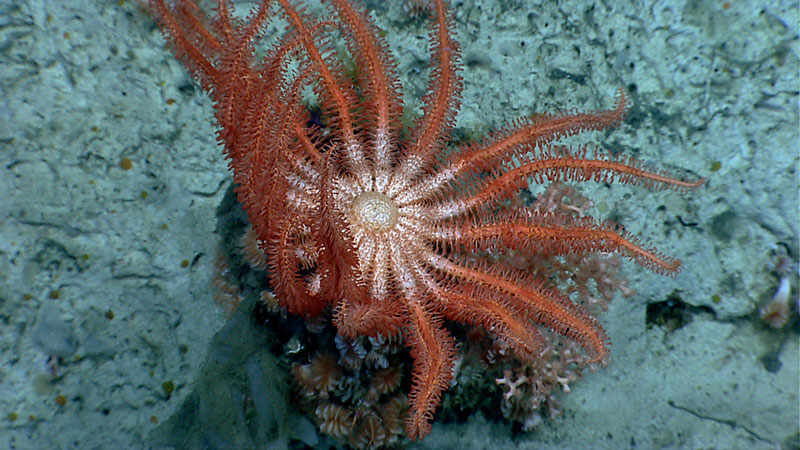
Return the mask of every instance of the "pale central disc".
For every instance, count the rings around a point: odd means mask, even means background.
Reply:
[[[393,227],[397,221],[399,213],[397,206],[389,197],[377,192],[363,192],[353,201],[352,208],[353,219],[355,223],[367,229],[372,232],[382,232],[387,231]]]

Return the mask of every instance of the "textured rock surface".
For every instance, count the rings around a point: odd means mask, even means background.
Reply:
[[[629,119],[615,131],[580,141],[708,178],[708,186],[690,195],[618,186],[583,186],[581,190],[597,204],[597,215],[613,218],[666,253],[683,259],[685,269],[677,278],[663,278],[626,265],[635,297],[616,300],[600,319],[614,342],[610,367],[584,377],[562,401],[565,416],[511,442],[509,429],[478,418],[466,425],[438,425],[420,447],[473,446],[490,436],[506,447],[669,447],[768,448],[797,442],[798,323],[779,331],[768,330],[758,319],[756,309],[776,291],[775,258],[789,254],[792,290],[797,293],[798,79],[797,2],[718,2],[654,1],[643,9],[640,2],[566,2],[502,1],[452,1],[465,64],[463,101],[456,132],[472,139],[518,116],[567,109],[587,110],[611,106],[616,88],[627,87],[635,103]],[[0,260],[0,373],[1,447],[33,448],[34,442],[85,448],[144,448],[147,435],[178,410],[200,375],[210,341],[225,319],[213,304],[210,284],[216,240],[214,211],[231,179],[214,139],[210,103],[167,51],[156,27],[135,1],[0,2]],[[399,2],[386,6],[372,0],[375,17],[394,51],[409,108],[416,108],[425,89],[427,58],[425,20],[409,18]],[[670,299],[684,303],[682,327],[646,326],[647,306]],[[44,335],[37,324],[46,319],[59,324],[61,334]]]

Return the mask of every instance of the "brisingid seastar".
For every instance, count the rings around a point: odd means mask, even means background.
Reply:
[[[506,249],[544,257],[568,253],[617,252],[659,273],[677,273],[680,261],[664,256],[609,223],[561,214],[543,214],[525,206],[506,206],[503,202],[527,187],[528,182],[587,181],[637,184],[652,188],[694,189],[703,181],[687,181],[647,169],[638,161],[554,145],[559,138],[589,130],[607,129],[621,123],[629,107],[628,97],[621,90],[616,108],[588,113],[544,114],[520,120],[474,144],[463,145],[444,156],[460,101],[459,46],[452,36],[453,23],[441,0],[435,1],[430,33],[432,72],[422,114],[410,134],[401,129],[402,104],[396,66],[377,27],[369,17],[345,0],[327,1],[331,17],[317,20],[288,0],[261,1],[245,20],[234,19],[228,2],[219,0],[215,14],[210,18],[191,0],[150,0],[152,10],[177,55],[213,99],[220,139],[230,160],[238,196],[268,257],[271,286],[289,312],[312,317],[332,305],[337,331],[344,336],[401,334],[415,361],[406,430],[412,440],[428,434],[435,409],[453,374],[456,343],[442,324],[445,319],[484,326],[505,341],[521,361],[537,358],[542,350],[541,326],[579,343],[595,363],[608,358],[607,337],[600,324],[581,307],[540,279],[486,255]],[[289,25],[263,58],[254,57],[266,25],[277,17]],[[305,86],[312,86],[321,114],[312,118],[301,94]],[[354,60],[355,74],[344,69],[343,60]]]

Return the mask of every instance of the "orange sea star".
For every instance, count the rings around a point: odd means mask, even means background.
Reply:
[[[374,23],[346,0],[329,0],[331,18],[320,22],[288,0],[262,1],[245,21],[234,19],[228,2],[219,0],[215,16],[209,18],[191,0],[150,0],[152,10],[178,56],[214,100],[220,140],[231,162],[238,196],[268,257],[271,286],[290,313],[312,316],[333,305],[335,325],[342,336],[402,334],[415,362],[406,431],[410,439],[425,437],[439,400],[452,377],[456,343],[442,325],[445,319],[484,326],[506,341],[520,361],[539,357],[542,349],[541,325],[580,344],[594,362],[604,362],[608,353],[606,333],[592,316],[535,276],[487,256],[506,249],[544,257],[566,253],[617,252],[659,273],[677,273],[680,262],[642,246],[628,233],[618,231],[614,224],[566,214],[537,212],[530,208],[505,204],[532,179],[539,183],[565,181],[623,182],[649,187],[687,189],[701,185],[702,181],[683,181],[663,173],[646,170],[638,161],[552,145],[560,137],[617,126],[625,116],[630,101],[622,90],[615,109],[581,114],[543,114],[519,121],[476,144],[463,146],[443,157],[459,104],[459,47],[452,37],[453,24],[441,0],[435,1],[430,37],[432,74],[422,117],[408,138],[401,130],[400,84],[395,74],[396,66]],[[266,24],[278,16],[290,25],[262,60],[253,56]],[[312,86],[322,113],[312,116],[301,101],[303,87]],[[342,59],[354,59],[356,72],[352,77],[344,68]],[[347,55],[336,53],[334,40],[346,42]]]

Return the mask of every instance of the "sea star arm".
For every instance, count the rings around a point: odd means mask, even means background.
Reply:
[[[543,349],[543,341],[533,322],[520,313],[525,308],[508,295],[462,279],[456,280],[449,276],[435,276],[436,270],[429,272],[417,267],[415,271],[418,279],[424,284],[438,306],[442,308],[444,314],[448,319],[473,324],[481,325],[490,330],[507,343],[521,360],[529,361],[540,355]],[[424,255],[428,252],[418,247],[417,252]]]
[[[288,201],[288,196],[295,192],[305,206],[305,214],[309,213],[309,205],[317,196],[308,194],[316,188],[314,180],[319,179],[319,172],[314,165],[321,157],[310,141],[302,127],[297,124],[307,114],[304,107],[298,102],[301,79],[288,86],[263,86],[264,101],[252,105],[245,121],[238,127],[237,143],[226,146],[237,185],[236,190],[239,200],[244,206],[257,233],[264,242],[276,241],[279,228],[270,224],[284,220],[287,208],[296,215],[296,204]],[[288,176],[293,176],[294,180],[290,182]],[[268,191],[271,195],[265,196]]]
[[[617,232],[618,226],[611,221],[597,222],[591,216],[577,217],[566,215],[532,213],[525,215],[516,214],[494,217],[480,223],[473,220],[468,221],[459,227],[452,227],[438,231],[437,236],[452,244],[464,245],[464,251],[478,251],[502,247],[520,250],[530,254],[554,255],[569,253],[581,254],[598,251],[618,253],[657,273],[675,275],[680,269],[680,261],[662,254],[652,247],[644,247],[636,236],[626,231]]]
[[[352,235],[349,232],[349,226],[347,216],[341,205],[343,197],[359,191],[354,185],[346,182],[337,174],[334,161],[340,157],[338,150],[338,144],[334,144],[332,148],[325,153],[321,178],[318,186],[320,195],[319,213],[320,227],[319,239],[325,249],[320,256],[320,266],[331,268],[330,272],[325,275],[325,292],[335,301],[351,301],[364,304],[368,303],[368,295],[363,286],[363,280]]]
[[[407,332],[404,336],[414,362],[412,385],[409,395],[409,412],[406,422],[406,432],[408,437],[413,440],[429,435],[435,408],[439,404],[441,395],[452,378],[452,371],[456,351],[454,341],[443,328],[440,317],[418,299],[410,299],[407,306],[408,323]]]
[[[295,231],[307,218],[295,215],[285,215],[273,225],[279,230],[278,239],[270,249],[269,260],[270,270],[279,275],[274,277],[274,284],[273,288],[291,313],[299,315],[313,316],[319,313],[326,306],[327,302],[319,296],[309,290],[307,280],[301,278],[300,274],[306,262],[302,260],[297,251],[298,245]]]
[[[510,160],[513,156],[522,157],[528,152],[536,151],[537,147],[542,146],[556,139],[577,134],[584,131],[606,129],[616,126],[622,121],[630,107],[630,103],[624,90],[620,88],[618,104],[614,109],[584,113],[538,114],[529,118],[517,120],[516,124],[491,134],[480,144],[472,144],[455,154],[435,172],[409,185],[401,195],[403,200],[410,198],[416,199],[429,198],[440,193],[447,185],[470,171],[493,170],[500,164]]]
[[[380,334],[384,336],[392,336],[397,335],[404,322],[402,309],[394,305],[388,305],[375,302],[359,302],[343,299],[337,305],[334,311],[333,320],[339,334],[346,337],[354,337],[360,335],[376,336]]]
[[[432,26],[429,39],[432,47],[430,64],[431,72],[428,93],[424,98],[425,104],[422,117],[411,140],[412,145],[403,155],[400,166],[389,188],[388,195],[393,196],[410,180],[419,176],[425,168],[434,163],[434,156],[440,149],[440,140],[447,135],[454,125],[459,102],[458,98],[461,87],[461,79],[456,70],[459,57],[459,47],[457,42],[452,39],[453,22],[446,11],[442,0],[437,0],[434,4],[436,11],[436,18]]]
[[[246,22],[239,26],[232,26],[226,2],[222,0],[218,2],[218,22],[226,36],[226,49],[221,55],[217,64],[219,68],[219,79],[214,87],[213,95],[216,102],[215,113],[220,129],[218,136],[224,143],[230,153],[245,147],[239,142],[240,128],[246,122],[245,117],[250,110],[254,91],[258,91],[269,100],[271,88],[265,85],[276,83],[272,80],[264,80],[257,77],[252,65],[255,51],[254,41],[257,37],[260,29],[268,19],[269,1],[263,1]]]
[[[517,270],[509,275],[494,273],[493,269],[481,270],[471,267],[467,263],[459,264],[434,253],[429,253],[429,259],[437,269],[455,278],[477,284],[507,295],[517,301],[519,310],[524,312],[523,317],[547,327],[555,332],[579,343],[587,353],[593,362],[601,363],[605,361],[609,353],[607,346],[608,338],[603,329],[594,318],[578,305],[571,302],[568,298],[529,279]]]
[[[371,183],[369,170],[365,170],[368,166],[364,149],[364,145],[360,142],[354,125],[355,121],[351,109],[360,104],[358,97],[350,82],[346,79],[341,63],[330,55],[329,51],[330,47],[325,45],[318,46],[312,31],[305,23],[314,23],[310,18],[306,17],[287,0],[278,0],[284,10],[286,18],[300,38],[310,65],[318,75],[324,90],[321,100],[323,112],[329,116],[327,126],[339,134],[343,144],[340,150],[347,156],[341,161],[346,164],[355,175],[362,189],[368,189]]]
[[[360,112],[365,128],[371,135],[371,146],[374,150],[375,171],[373,175],[378,189],[382,189],[387,182],[393,160],[396,140],[399,133],[399,118],[402,113],[402,103],[400,99],[400,84],[396,74],[396,65],[389,53],[387,44],[380,36],[376,27],[366,15],[356,10],[345,0],[331,0],[343,29],[349,36],[347,42],[350,52],[356,60],[358,70],[360,93],[364,109]]]
[[[220,81],[219,72],[212,62],[215,56],[222,52],[223,47],[219,40],[211,33],[203,22],[198,16],[199,7],[191,1],[177,1],[172,8],[168,7],[163,0],[150,0],[150,8],[164,33],[172,40],[174,51],[179,60],[183,61],[187,68],[200,83],[204,90],[209,91]]]
[[[509,345],[521,361],[530,361],[541,355],[544,347],[543,339],[533,322],[524,317],[511,301],[496,293],[476,285],[461,283],[468,286],[453,286],[439,290],[435,293],[445,301],[445,315],[451,320],[482,326],[493,333]]]
[[[479,182],[479,188],[475,194],[466,199],[442,203],[437,213],[442,218],[458,216],[477,208],[492,204],[509,197],[514,193],[527,186],[530,177],[538,183],[566,181],[584,182],[591,181],[606,183],[619,182],[625,184],[636,184],[658,189],[670,188],[678,190],[694,189],[702,185],[705,180],[689,181],[681,180],[662,171],[652,171],[643,168],[643,163],[632,158],[614,157],[597,152],[595,159],[587,158],[585,148],[573,152],[565,147],[542,149],[532,155],[527,155],[527,161],[520,166],[509,170],[495,169],[492,177],[487,182]]]
[[[470,169],[487,170],[495,167],[502,162],[510,160],[512,156],[522,156],[557,139],[586,131],[612,128],[620,124],[631,107],[625,90],[619,89],[618,102],[614,109],[581,113],[547,114],[538,114],[526,119],[522,119],[510,127],[490,135],[484,140],[485,144],[473,145],[452,157],[460,170],[457,174],[461,174]]]

